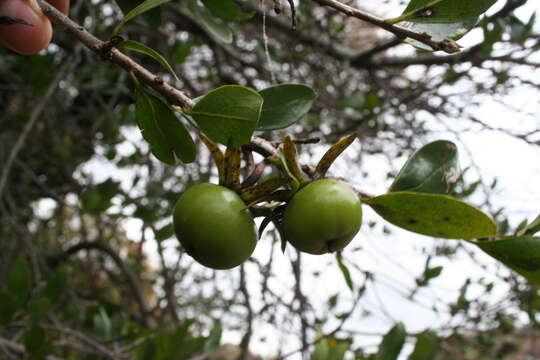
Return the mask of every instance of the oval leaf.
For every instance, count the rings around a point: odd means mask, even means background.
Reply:
[[[12,296],[15,301],[17,307],[18,306],[22,305],[25,301],[29,293],[31,286],[31,274],[30,269],[27,262],[23,256],[18,256],[14,262],[11,266],[7,276],[7,289]]]
[[[247,20],[253,17],[254,13],[244,13],[236,3],[232,0],[203,0],[203,4],[209,9],[212,14],[220,18],[225,21],[238,22]]]
[[[403,191],[432,193],[449,193],[459,176],[459,170],[457,146],[453,143],[448,141],[440,140],[428,144],[417,150],[405,164],[397,176],[390,188],[390,192]]]
[[[260,123],[257,130],[266,131],[285,128],[300,120],[309,111],[316,96],[314,90],[308,86],[299,84],[281,84],[264,89],[259,92],[264,100]]]
[[[409,357],[408,360],[434,360],[436,356],[439,342],[438,337],[436,333],[432,331],[425,331],[417,335],[417,339],[414,350]]]
[[[478,247],[488,254],[523,276],[536,285],[540,285],[540,237],[511,237],[497,240],[481,242],[481,241],[474,242]]]
[[[403,26],[415,32],[429,34],[434,41],[441,41],[447,39],[457,40],[463,36],[473,28],[478,23],[478,17],[490,8],[497,0],[440,0],[436,1],[430,0],[411,0],[409,4],[402,15],[394,19],[387,20],[390,24],[406,21]],[[408,40],[412,45],[425,50],[433,50],[430,47],[413,40]]]
[[[215,21],[212,17],[205,12],[201,10],[198,4],[194,1],[188,1],[187,4],[188,8],[195,17],[195,21],[199,23],[207,32],[217,40],[225,44],[230,44],[233,40],[233,33],[231,29],[225,24],[219,23]]]
[[[396,360],[401,352],[406,338],[406,331],[404,325],[401,323],[397,323],[394,327],[390,329],[388,333],[384,335],[377,354],[374,360]]]
[[[248,88],[236,85],[226,85],[211,91],[201,98],[191,110],[185,112],[192,117],[200,129],[212,140],[225,145],[234,146],[241,146],[249,143],[258,123],[263,102],[262,97],[256,92]]]
[[[176,162],[175,154],[183,163],[188,163],[194,161],[196,156],[196,146],[188,132],[184,126],[169,107],[158,98],[148,92],[141,86],[137,86],[136,93],[136,119],[144,139],[150,143],[152,153],[160,160],[173,166]]]
[[[437,1],[429,0],[411,0],[401,16],[399,17],[399,21],[406,21],[422,23],[459,23],[473,17],[478,17],[489,9],[498,0],[441,0]]]
[[[397,192],[383,195],[370,199],[363,199],[365,203],[369,205],[381,216],[389,222],[404,229],[421,234],[440,238],[459,239],[468,239],[494,237],[497,232],[497,226],[491,218],[476,208],[459,200],[445,195],[404,192]]]

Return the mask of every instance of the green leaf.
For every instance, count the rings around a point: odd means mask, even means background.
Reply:
[[[474,242],[478,247],[488,254],[523,276],[536,285],[540,285],[540,237],[525,236],[523,237],[508,237],[491,241],[478,241]]]
[[[64,267],[56,270],[52,277],[48,280],[45,287],[40,295],[45,297],[53,304],[58,301],[58,300],[66,290],[71,272],[69,268]]]
[[[427,268],[424,273],[424,276],[426,280],[430,280],[438,277],[442,273],[443,267],[441,266],[437,266],[432,268]]]
[[[123,25],[135,17],[148,11],[167,2],[172,0],[147,0],[142,3],[134,8],[126,14],[118,24],[113,28],[112,36],[118,35],[118,32]]]
[[[347,285],[352,292],[353,290],[353,284],[349,269],[348,268],[343,262],[342,256],[339,252],[336,256],[339,268],[345,280]]]
[[[236,3],[232,0],[202,0],[204,5],[208,8],[212,14],[220,18],[225,21],[237,22],[244,21],[250,19],[254,16],[254,13],[244,13]]]
[[[81,194],[81,203],[84,210],[86,212],[93,215],[98,215],[106,211],[112,204],[111,199],[119,193],[119,183],[112,180],[113,179],[108,179],[108,180],[87,189]]]
[[[161,12],[159,8],[154,8],[147,11],[141,14],[142,15],[135,20],[139,21],[143,24],[154,29],[156,29],[160,26],[161,22]],[[124,14],[126,14],[139,5],[144,0],[115,0],[118,5]]]
[[[17,310],[20,306],[17,303],[13,295],[9,293],[4,291],[0,291],[0,325],[8,323],[11,319]]]
[[[195,21],[199,23],[207,32],[217,40],[225,44],[231,44],[233,40],[233,32],[226,24],[218,23],[210,16],[205,12],[201,10],[196,1],[192,0],[187,0],[187,6],[194,16],[195,14]]]
[[[158,98],[148,92],[141,86],[137,86],[136,93],[136,119],[144,139],[150,143],[152,153],[160,160],[170,165],[176,164],[176,158],[179,158],[182,162],[187,163],[194,161],[196,156],[196,146],[187,130],[169,107]]]
[[[32,299],[29,305],[28,309],[28,313],[30,316],[30,323],[34,324],[38,323],[50,308],[52,304],[48,298],[44,297],[37,297]]]
[[[428,144],[417,150],[405,164],[394,181],[389,190],[390,192],[405,191],[427,193],[449,193],[452,189],[459,177],[458,151],[455,144],[448,141],[440,140]]]
[[[478,17],[489,9],[497,0],[411,0],[400,18],[400,21],[407,21],[421,23],[460,23],[469,19]]]
[[[116,46],[119,49],[126,49],[135,51],[149,55],[157,61],[169,71],[175,78],[175,79],[180,80],[176,74],[171,66],[163,56],[151,48],[139,42],[131,40],[125,40],[121,42]]]
[[[240,146],[249,143],[258,123],[263,103],[263,98],[256,92],[248,88],[236,85],[226,85],[213,90],[208,93],[198,101],[192,109],[185,112],[192,117],[204,134],[214,141],[229,146]]]
[[[177,40],[172,50],[172,59],[174,63],[179,64],[183,63],[188,57],[191,52],[191,48],[195,45],[195,41],[191,40],[185,41],[181,41]]]
[[[259,92],[264,100],[260,122],[257,130],[266,131],[285,128],[295,123],[308,113],[316,96],[314,90],[308,86],[299,84],[281,84],[264,89]]]
[[[456,199],[445,195],[404,192],[398,192],[382,195],[374,198],[362,200],[386,220],[395,225],[410,231],[439,238],[460,239],[468,239],[494,237],[497,232],[497,225],[489,216],[472,206]]]
[[[329,338],[324,338],[318,341],[316,345],[310,358],[310,360],[343,360],[346,352],[350,347],[352,343],[351,339],[338,339],[331,337],[327,337]]]
[[[43,348],[46,344],[46,334],[44,330],[41,326],[37,325],[33,325],[25,334],[23,340],[26,349],[29,353],[33,354],[32,359],[36,358],[36,356],[43,355],[42,353]]]
[[[159,242],[167,239],[173,236],[174,234],[174,227],[172,223],[168,223],[170,224],[164,226],[156,231],[155,234],[155,240]]]
[[[222,333],[222,327],[220,323],[216,323],[210,332],[210,333],[204,345],[204,351],[205,353],[210,352],[214,350],[219,347],[221,339]]]
[[[104,337],[110,337],[111,333],[112,324],[109,316],[103,307],[99,307],[98,313],[94,314],[93,321],[94,330],[95,328],[99,334]]]
[[[439,41],[447,39],[459,39],[472,29],[478,23],[478,17],[490,8],[497,0],[411,0],[409,4],[402,15],[397,18],[387,20],[388,23],[394,24],[400,22],[406,21],[403,26],[417,33],[426,33],[430,35],[432,40]],[[417,47],[427,50],[433,50],[429,47],[416,41],[411,40],[410,43]]]
[[[527,225],[527,220],[524,220],[523,224],[524,224],[522,229],[521,230],[518,226],[518,230],[516,231],[516,235],[519,236],[525,236],[529,235],[530,236],[534,235],[538,232],[540,231],[540,215],[538,215],[531,223]]]
[[[396,360],[398,357],[402,349],[405,342],[406,336],[406,331],[404,326],[402,323],[398,323],[390,329],[388,333],[384,335],[377,354],[374,360]]]
[[[12,296],[14,301],[17,306],[21,306],[26,300],[28,296],[31,286],[31,273],[27,262],[23,255],[21,255],[16,258],[14,262],[11,266],[7,275],[7,290]]]
[[[408,360],[434,360],[437,352],[439,340],[437,334],[431,331],[425,331],[417,335],[417,341],[415,347]]]

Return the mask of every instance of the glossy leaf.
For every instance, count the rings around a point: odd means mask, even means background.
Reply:
[[[7,277],[7,288],[8,292],[12,295],[14,301],[17,306],[21,306],[24,302],[28,296],[31,286],[31,274],[30,270],[29,265],[24,256],[18,256],[13,263],[10,268]]]
[[[136,119],[144,139],[150,143],[152,153],[160,160],[173,166],[176,162],[176,158],[179,158],[182,162],[187,163],[194,161],[196,156],[196,147],[191,137],[184,126],[169,107],[158,98],[148,92],[141,86],[137,86],[136,93]]]
[[[214,141],[229,146],[240,146],[249,143],[258,123],[263,102],[262,98],[257,92],[245,87],[234,85],[226,85],[213,90],[208,93],[198,101],[192,109],[185,112],[192,117],[204,134]]]
[[[220,18],[225,21],[237,22],[244,21],[250,19],[254,16],[254,13],[247,13],[243,12],[239,6],[232,0],[202,0],[204,5],[209,9],[212,14]]]
[[[260,123],[257,130],[266,131],[285,128],[295,123],[308,113],[316,96],[314,90],[308,86],[299,84],[281,84],[264,89],[259,92],[264,100]]]
[[[457,199],[445,195],[405,192],[396,192],[362,200],[374,209],[378,214],[391,223],[404,229],[421,234],[440,238],[459,239],[468,239],[494,237],[497,232],[497,226],[491,218],[476,208]]]
[[[401,352],[406,338],[406,331],[404,325],[401,323],[399,323],[390,329],[388,333],[384,335],[377,354],[375,357],[375,360],[396,360]]]
[[[192,0],[188,0],[187,3],[188,8],[192,13],[195,17],[195,21],[196,21],[212,36],[217,40],[225,44],[230,44],[233,40],[233,33],[231,29],[225,24],[221,23],[215,21],[213,17],[201,10],[199,6],[196,2]]]
[[[122,19],[114,28],[112,34],[113,36],[118,34],[118,32],[123,25],[135,17],[144,13],[171,0],[146,0],[128,12]]]
[[[431,193],[449,193],[459,177],[458,151],[455,144],[448,141],[441,140],[427,144],[415,152],[402,168],[388,191],[392,192],[403,191]]]
[[[152,57],[164,67],[179,81],[178,77],[171,66],[163,56],[151,48],[139,42],[131,40],[125,40],[121,42],[116,46],[119,49],[126,49],[143,53]]]
[[[435,360],[439,342],[437,334],[431,331],[425,331],[417,335],[417,340],[413,351],[407,360]]]
[[[478,23],[478,17],[490,8],[497,0],[477,0],[473,1],[467,0],[412,0],[407,7],[402,15],[397,18],[386,20],[390,23],[396,23],[405,21],[402,25],[417,33],[428,33],[434,41],[441,41],[447,39],[457,40],[471,30]],[[416,41],[409,41],[415,46],[427,50],[432,50],[431,48]]]
[[[511,237],[490,241],[478,241],[474,242],[477,246],[485,252],[520,274],[536,285],[540,285],[540,237],[525,236],[523,237]]]
[[[476,18],[488,10],[497,0],[435,0],[411,0],[400,18],[402,21],[406,21],[422,23],[459,23],[471,18]]]

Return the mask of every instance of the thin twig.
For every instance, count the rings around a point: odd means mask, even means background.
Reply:
[[[379,27],[394,34],[396,36],[401,39],[411,38],[431,47],[434,50],[440,50],[449,53],[454,53],[459,52],[460,46],[453,40],[449,39],[445,39],[441,41],[434,41],[428,33],[417,33],[401,26],[391,24],[380,18],[372,14],[347,5],[335,0],[312,0],[323,6],[330,7],[350,17],[354,17]]]
[[[191,98],[184,92],[170,85],[161,78],[136,62],[132,59],[115,48],[109,49],[108,46],[110,43],[101,40],[86,31],[84,27],[78,24],[52,6],[46,0],[36,0],[42,11],[46,15],[56,24],[62,27],[72,34],[89,49],[109,61],[118,65],[128,72],[132,73],[142,82],[154,90],[165,98],[173,105],[177,105],[185,109],[191,108],[194,104]],[[257,137],[253,137],[250,147],[264,156],[272,156],[276,154],[276,150],[267,140]],[[103,53],[105,49],[108,53]]]

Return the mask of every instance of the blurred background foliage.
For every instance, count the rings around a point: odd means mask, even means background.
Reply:
[[[503,268],[488,263],[473,250],[456,242],[431,240],[413,248],[419,267],[385,274],[384,264],[401,258],[384,259],[380,269],[366,266],[359,260],[364,244],[352,245],[342,254],[354,282],[352,292],[347,288],[332,257],[302,256],[290,248],[282,255],[273,229],[265,233],[252,259],[235,270],[215,272],[201,267],[186,256],[172,235],[170,212],[181,191],[192,184],[217,179],[209,155],[201,145],[196,163],[174,167],[164,165],[153,158],[135,126],[133,110],[134,94],[127,74],[87,50],[65,31],[57,28],[52,46],[37,56],[24,57],[0,48],[0,165],[0,190],[0,358],[122,359],[249,358],[265,357],[288,358],[341,359],[346,353],[359,359],[393,359],[392,350],[405,343],[412,359],[521,359],[538,357],[537,333],[540,305],[537,288]],[[129,55],[195,97],[223,84],[240,84],[259,90],[274,83],[293,82],[309,84],[319,95],[309,116],[287,130],[261,135],[275,141],[288,134],[296,138],[320,138],[323,146],[355,131],[360,140],[333,173],[357,184],[391,181],[403,159],[422,144],[441,136],[457,142],[467,154],[464,132],[500,132],[536,148],[540,142],[538,115],[515,107],[508,99],[520,94],[538,98],[539,37],[533,17],[516,17],[515,12],[533,5],[534,0],[501,0],[471,35],[463,51],[453,56],[418,52],[377,29],[305,0],[297,1],[297,30],[292,32],[290,10],[285,3],[281,15],[273,12],[273,1],[237,1],[245,15],[224,21],[203,6],[208,2],[174,1],[124,26],[121,36],[149,45],[168,59],[181,79],[176,82],[153,59],[133,52]],[[107,38],[117,20],[137,1],[113,1],[74,1],[69,16],[100,38]],[[497,183],[471,161],[454,195],[468,199],[493,215],[509,232],[508,213],[490,202],[497,189]],[[426,307],[441,320],[426,328],[396,334],[395,319],[387,313],[388,295]],[[431,264],[449,264],[460,259],[473,263],[487,275],[467,278],[453,290],[435,291],[431,285],[445,269]],[[369,220],[359,237],[368,245],[387,238],[385,247],[398,242],[402,234]],[[487,100],[502,104],[517,116],[496,121],[477,115]],[[302,148],[302,159],[315,164],[322,148],[308,144]],[[404,9],[401,1],[379,1],[381,9]]]

